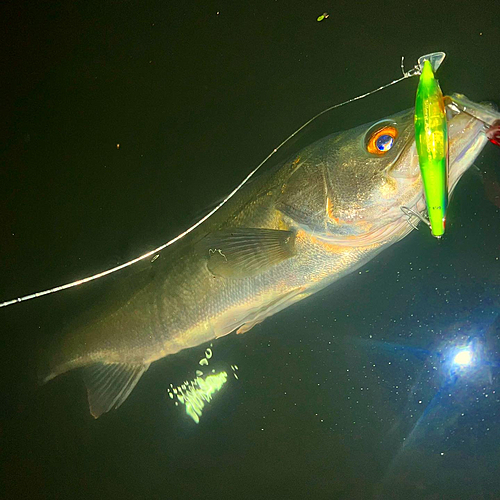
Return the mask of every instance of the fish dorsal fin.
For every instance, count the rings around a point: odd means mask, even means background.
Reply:
[[[202,242],[205,254],[208,259],[207,265],[209,270],[215,275],[231,278],[243,278],[253,276],[262,272],[295,254],[295,234],[291,231],[257,228],[232,228],[226,230],[218,231],[208,235]]]
[[[142,375],[149,367],[149,365],[137,364],[103,363],[99,362],[83,368],[83,377],[87,388],[88,400],[91,414],[96,418],[114,408],[118,408],[127,398],[139,380]]]

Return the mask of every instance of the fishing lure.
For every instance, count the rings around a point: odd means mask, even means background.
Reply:
[[[416,95],[415,108],[415,135],[416,145],[424,188],[427,209],[432,235],[440,239],[445,231],[446,210],[448,202],[448,135],[446,115],[443,96],[438,83],[434,76],[433,67],[429,59],[425,59],[421,65],[421,73]]]

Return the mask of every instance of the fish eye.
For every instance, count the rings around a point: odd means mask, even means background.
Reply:
[[[398,132],[394,124],[380,123],[373,126],[366,136],[366,148],[369,153],[377,155],[383,155],[389,151],[393,146],[397,137]]]

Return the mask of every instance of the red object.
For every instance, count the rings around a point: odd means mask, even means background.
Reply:
[[[486,132],[486,135],[489,140],[489,141],[498,146],[500,146],[500,120],[497,120],[490,126]]]

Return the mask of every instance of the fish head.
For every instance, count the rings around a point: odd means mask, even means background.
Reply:
[[[350,130],[333,134],[312,144],[303,150],[285,166],[289,173],[282,187],[276,207],[296,223],[300,228],[329,243],[352,246],[393,243],[407,235],[412,229],[405,207],[417,213],[425,211],[424,192],[415,142],[414,119],[414,110],[410,109],[378,121],[360,126]],[[475,159],[487,141],[484,122],[451,105],[447,111],[449,146],[449,192],[453,191],[459,179]],[[476,113],[498,119],[500,114],[492,110],[488,104],[477,104],[467,101]],[[453,95],[447,102],[453,102]]]

